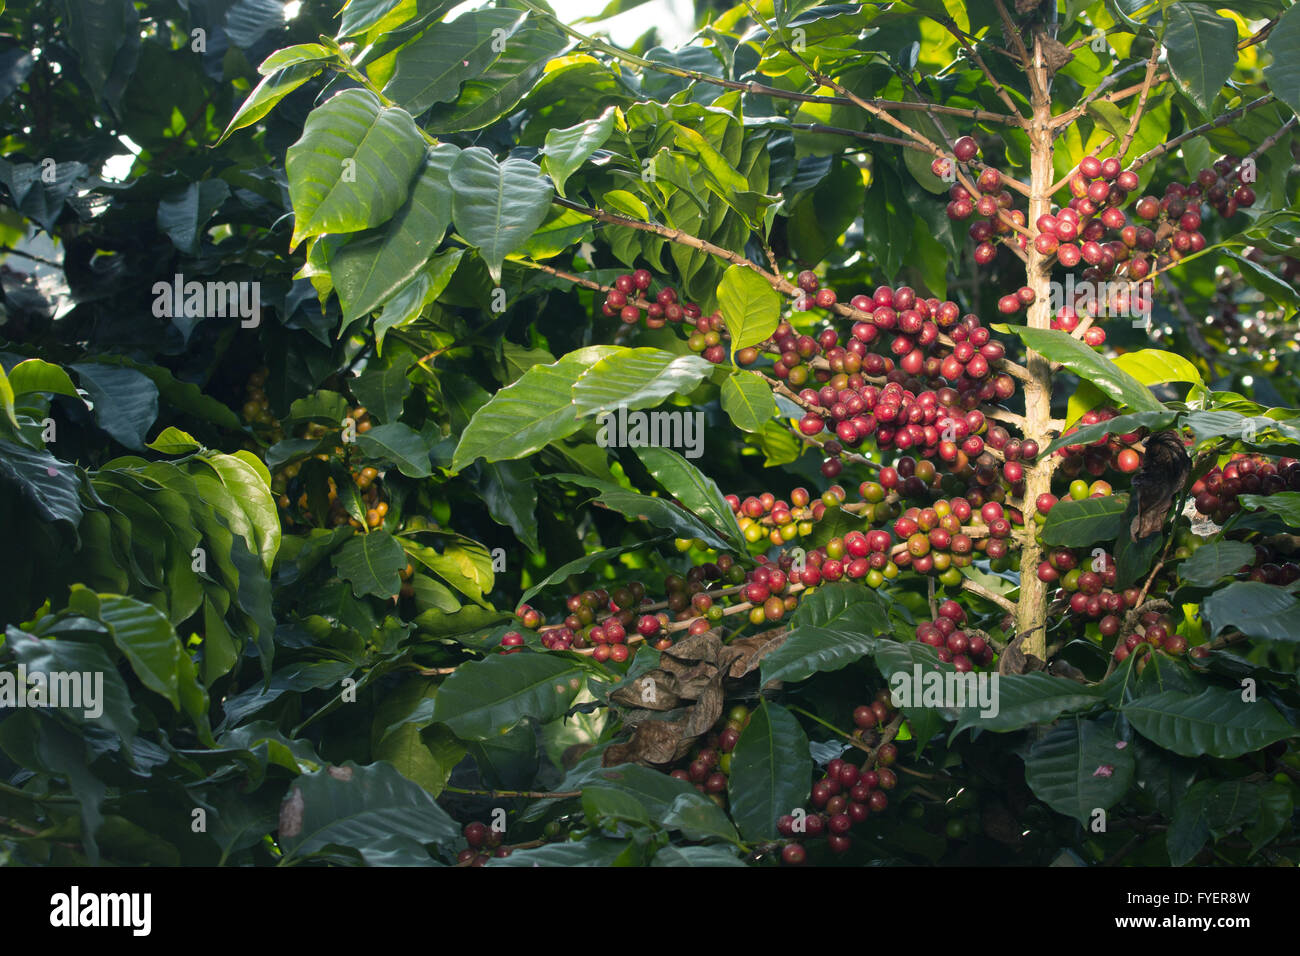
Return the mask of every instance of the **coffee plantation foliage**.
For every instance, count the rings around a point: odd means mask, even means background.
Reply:
[[[14,2],[0,16],[0,186],[0,526],[3,530],[0,859],[13,864],[381,865],[1296,864],[1300,439],[1297,262],[1300,9],[1282,0],[1199,2],[767,3],[708,9],[689,43],[665,48],[652,29],[623,49],[527,0],[453,11],[451,0],[311,0]],[[55,700],[15,690],[18,675],[101,674],[96,708]],[[955,674],[970,674],[970,699],[937,694]]]

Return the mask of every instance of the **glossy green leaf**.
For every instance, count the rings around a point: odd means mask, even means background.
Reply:
[[[452,471],[457,472],[480,456],[488,461],[520,458],[533,453],[552,441],[572,434],[581,427],[581,421],[572,398],[573,386],[585,371],[601,359],[616,350],[610,346],[593,346],[570,353],[555,363],[533,366],[515,382],[499,391],[477,411],[462,434],[453,456]]]
[[[1019,335],[1026,345],[1051,361],[1058,362],[1115,400],[1133,411],[1163,412],[1165,408],[1140,381],[1120,368],[1116,364],[1064,331],[1013,326],[1012,331]]]
[[[778,680],[790,683],[802,681],[816,673],[838,670],[873,654],[881,639],[888,639],[890,624],[885,605],[875,593],[860,583],[837,582],[818,587],[814,593],[803,599],[790,622],[785,642],[761,660],[761,677],[763,686]]]
[[[1042,529],[1043,541],[1051,545],[1077,547],[1098,542],[1113,541],[1122,533],[1127,533],[1127,526],[1123,520],[1128,503],[1128,495],[1112,495],[1104,497],[1077,500],[1062,500],[1053,506]]]
[[[1255,547],[1244,542],[1224,539],[1217,539],[1202,544],[1191,557],[1183,561],[1178,567],[1178,574],[1181,579],[1190,583],[1208,587],[1244,566],[1253,564],[1255,557]]]
[[[730,345],[732,351],[757,345],[771,336],[775,331],[780,319],[781,297],[762,277],[752,270],[740,265],[733,265],[727,268],[716,290],[718,306],[731,336]]]
[[[713,371],[714,366],[699,356],[680,355],[654,348],[618,348],[588,367],[572,386],[572,399],[579,415],[584,417],[618,410],[621,406],[631,410],[657,406],[667,398],[692,391]],[[676,417],[682,419],[692,413],[684,410],[674,410]],[[678,433],[684,430],[680,427],[673,430]]]
[[[424,788],[402,776],[392,765],[380,761],[364,767],[349,761],[300,776],[290,784],[281,813],[278,837],[286,861],[298,861],[336,845],[354,849],[369,866],[431,865],[425,843],[451,848],[461,829]]]
[[[343,308],[343,328],[381,307],[418,276],[438,247],[451,220],[450,170],[460,150],[452,144],[441,144],[428,150],[419,175],[403,205],[392,218],[374,231],[356,236],[333,252],[329,260],[330,273]]]
[[[507,255],[523,244],[545,219],[550,209],[553,189],[536,165],[523,159],[511,158],[499,163],[489,151],[481,147],[474,147],[461,151],[451,168],[450,178],[454,222],[457,232],[478,249],[493,281],[499,283],[502,263]]]
[[[396,539],[386,531],[376,529],[368,534],[358,534],[349,539],[330,559],[338,575],[349,582],[358,598],[370,594],[386,599],[397,594],[401,587],[400,574],[407,565],[406,553]]]
[[[429,445],[420,433],[400,422],[391,422],[357,435],[357,446],[369,459],[393,463],[403,475],[412,478],[425,478],[432,474],[429,456]]]
[[[1036,796],[1055,810],[1087,826],[1094,821],[1096,811],[1108,809],[1123,798],[1131,783],[1134,770],[1133,754],[1110,730],[1099,723],[1075,718],[1062,721],[1034,745],[1025,759],[1025,781]]]
[[[448,726],[459,738],[467,740],[484,740],[500,736],[527,717],[545,724],[563,715],[583,684],[584,669],[570,660],[547,654],[529,652],[512,655],[496,655],[463,664],[443,682],[437,693],[433,720]]]
[[[1208,633],[1214,637],[1229,626],[1253,638],[1300,643],[1300,601],[1285,588],[1256,581],[1235,581],[1207,595],[1202,604],[1202,614],[1209,624]],[[1254,563],[1253,547],[1245,545],[1253,553],[1241,564]]]
[[[1224,758],[1241,756],[1297,734],[1297,729],[1288,723],[1267,700],[1243,701],[1241,691],[1212,687],[1194,695],[1171,691],[1140,697],[1122,707],[1122,713],[1139,733],[1168,750],[1189,757],[1208,755]]]
[[[776,824],[779,817],[806,805],[813,766],[807,737],[796,718],[783,707],[763,699],[742,732],[732,755],[732,766],[728,781],[728,791],[731,814],[746,841],[773,840],[777,836]]]
[[[569,177],[583,165],[595,151],[605,144],[614,129],[614,107],[609,107],[597,118],[585,121],[564,129],[551,129],[546,135],[541,162],[541,169],[549,175],[560,196],[565,196],[564,187]]]
[[[1203,113],[1208,114],[1213,103],[1237,62],[1237,30],[1233,21],[1216,13],[1213,6],[1207,4],[1183,2],[1165,8],[1166,26],[1163,39],[1170,67],[1179,86],[1196,104]]]
[[[746,370],[725,378],[721,390],[721,406],[736,426],[745,432],[756,433],[762,431],[764,424],[777,415],[778,411],[771,388],[756,375]]]
[[[411,182],[425,157],[425,145],[409,113],[399,108],[384,107],[372,92],[353,88],[337,94],[309,115],[301,138],[288,149],[285,160],[290,195],[296,218],[289,248],[296,248],[303,239],[322,234],[356,232],[385,223],[405,204]]]

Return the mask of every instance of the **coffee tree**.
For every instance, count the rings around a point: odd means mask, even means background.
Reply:
[[[558,19],[543,0],[508,0],[463,11],[437,0],[252,5],[119,2],[9,8],[1,58],[6,111],[0,513],[8,530],[0,715],[0,854],[21,863],[805,865],[809,863],[1296,863],[1300,394],[1297,286],[1300,11],[1280,0],[1251,0],[1227,10],[1196,2],[749,4],[712,12],[683,47],[658,46],[654,30],[625,49]],[[64,675],[100,675],[94,700],[53,694]],[[126,142],[135,156],[125,177],[101,171]]]

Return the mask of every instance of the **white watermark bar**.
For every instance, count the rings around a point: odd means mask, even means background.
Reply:
[[[82,711],[86,719],[97,719],[103,713],[103,672],[38,671],[28,674],[25,664],[19,663],[16,673],[0,672],[0,708],[56,708]]]
[[[597,436],[597,445],[603,448],[614,447],[623,448],[658,447],[682,450],[684,458],[693,459],[702,457],[705,422],[705,414],[701,412],[675,411],[629,411],[625,405],[620,404],[617,411],[602,412],[596,420],[600,427]]]
[[[964,673],[953,671],[944,672],[936,670],[924,671],[920,664],[914,664],[912,672],[896,671],[889,679],[893,706],[901,708],[920,707],[942,709],[978,708],[982,718],[993,718],[999,714],[999,674],[969,671]]]

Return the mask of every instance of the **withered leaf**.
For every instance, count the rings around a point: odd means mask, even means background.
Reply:
[[[301,790],[297,787],[293,787],[290,793],[281,804],[278,827],[278,834],[281,839],[288,839],[298,836],[302,831],[303,816],[305,808],[305,801]]]
[[[1166,430],[1152,435],[1147,441],[1142,466],[1132,479],[1132,488],[1137,510],[1130,527],[1131,540],[1136,541],[1159,532],[1172,505],[1174,496],[1181,491],[1190,473],[1191,461],[1177,432]]]
[[[736,640],[726,646],[731,655],[727,667],[727,675],[734,679],[741,678],[758,667],[764,657],[781,646],[788,637],[788,628],[781,627]]]

